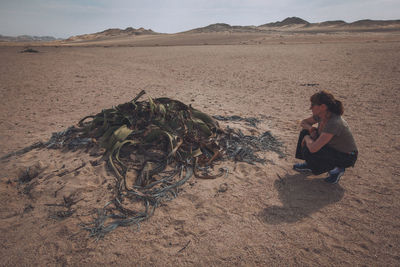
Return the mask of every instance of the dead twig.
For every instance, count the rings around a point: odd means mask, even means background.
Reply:
[[[180,249],[177,253],[177,254],[181,252],[185,249],[186,249],[189,244],[190,244],[191,240],[189,240],[184,247]]]

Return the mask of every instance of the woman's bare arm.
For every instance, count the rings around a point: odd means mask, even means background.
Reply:
[[[332,139],[333,135],[334,134],[324,132],[315,140],[314,140],[309,136],[308,135],[304,137],[304,141],[307,147],[311,153],[314,153],[318,151],[324,146]]]

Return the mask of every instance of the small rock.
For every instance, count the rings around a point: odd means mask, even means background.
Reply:
[[[25,206],[23,213],[27,213],[33,210],[35,208],[30,204],[29,204]]]
[[[31,48],[25,48],[25,49],[20,51],[20,53],[38,53],[40,52],[36,50]]]
[[[218,191],[219,192],[226,192],[228,190],[228,186],[227,183],[224,183],[220,185]]]

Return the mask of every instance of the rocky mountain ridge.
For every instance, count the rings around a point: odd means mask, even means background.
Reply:
[[[367,31],[400,31],[400,20],[374,20],[366,19],[348,23],[342,20],[327,21],[316,23],[311,23],[298,17],[289,17],[281,21],[268,23],[257,26],[234,26],[224,23],[216,23],[203,27],[192,29],[178,34],[195,33],[216,33],[220,32],[231,33],[260,33],[283,32],[298,32],[311,33],[316,32]],[[112,28],[99,32],[72,36],[64,40],[67,42],[76,42],[97,41],[139,36],[140,35],[158,35],[162,34],[149,29],[127,27],[126,29]],[[23,35],[15,37],[5,36],[0,35],[0,42],[48,42],[60,40],[50,36],[35,36]]]
[[[284,20],[260,25],[258,26],[233,26],[223,23],[212,24],[205,27],[198,28],[184,32],[185,33],[195,33],[218,32],[251,32],[286,31],[303,31],[305,32],[315,30],[313,31],[324,30],[344,31],[361,30],[389,30],[391,29],[400,30],[400,20],[360,20],[350,23],[348,23],[342,20],[328,21],[317,23],[311,23],[303,19],[296,17],[289,17]]]

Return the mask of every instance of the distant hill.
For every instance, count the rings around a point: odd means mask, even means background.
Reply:
[[[317,33],[318,32],[369,32],[392,31],[400,31],[400,20],[374,20],[366,19],[348,23],[342,20],[327,21],[316,23],[311,23],[298,17],[288,17],[281,21],[267,23],[257,26],[234,26],[224,23],[218,23],[178,33],[180,34],[195,33],[262,33],[285,32]],[[127,29],[112,28],[99,32],[74,36],[70,37],[65,40],[55,38],[51,36],[38,36],[22,35],[14,37],[0,35],[0,42],[49,42],[62,40],[67,43],[77,43],[86,42],[129,39],[139,35],[163,35],[170,36],[167,34],[162,34],[149,29],[128,27]]]
[[[348,23],[342,20],[328,21],[317,23],[311,23],[307,21],[297,17],[290,17],[281,21],[270,23],[264,24],[257,27],[258,29],[269,30],[273,30],[277,31],[281,30],[286,31],[284,30],[305,31],[303,32],[312,31],[326,30],[339,31],[367,31],[396,30],[400,30],[400,20],[361,20],[350,23]]]
[[[282,21],[278,21],[278,22],[264,24],[259,26],[260,27],[280,27],[294,25],[309,25],[310,23],[300,18],[296,17],[288,17]]]
[[[184,33],[199,33],[222,32],[248,32],[252,33],[256,32],[287,31],[299,31],[304,32],[327,31],[365,31],[400,30],[400,20],[360,20],[355,22],[349,23],[342,20],[328,21],[317,23],[311,23],[303,19],[296,17],[289,17],[281,21],[263,24],[258,26],[233,26],[223,23],[212,24],[207,26],[183,32]]]
[[[400,20],[371,20],[367,19],[365,20],[361,20],[350,23],[348,25],[354,26],[365,27],[380,27],[385,26],[398,25],[400,24]]]
[[[147,29],[141,28],[137,29],[130,27],[127,28],[123,30],[118,28],[113,28],[105,30],[104,31],[90,34],[79,35],[70,37],[71,38],[66,39],[66,41],[86,41],[95,40],[108,39],[118,37],[123,37],[139,35],[149,35],[160,34],[149,29]]]
[[[263,24],[258,26],[234,26],[224,23],[217,23],[202,27],[193,29],[179,33],[179,34],[202,33],[260,33],[283,32],[302,32],[307,33],[320,32],[363,31],[400,31],[400,20],[389,20],[385,21],[381,20],[361,20],[350,23],[340,20],[328,21],[317,23],[311,23],[298,17],[289,17],[281,21]],[[88,42],[112,40],[131,38],[140,35],[162,35],[149,29],[141,28],[137,29],[130,27],[125,29],[113,28],[95,33],[72,36],[65,40],[67,42],[74,42],[78,43],[83,42]]]
[[[222,32],[263,32],[255,26],[232,26],[228,24],[222,23],[215,23],[217,24],[212,24],[205,27],[198,28],[183,32],[181,33],[203,33]]]
[[[58,39],[51,36],[38,36],[22,35],[14,37],[12,36],[6,36],[0,35],[0,42],[44,42],[42,41],[48,42],[58,40]]]

